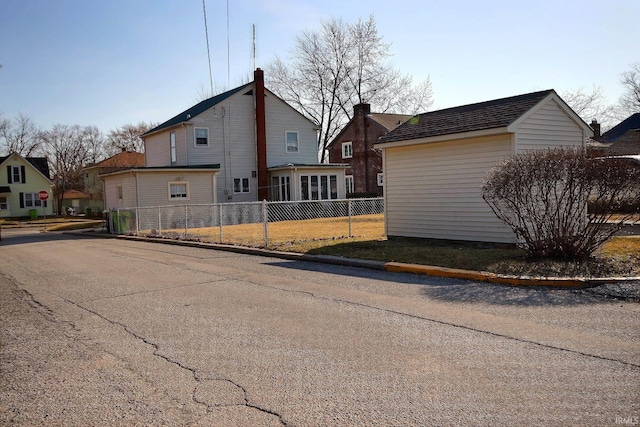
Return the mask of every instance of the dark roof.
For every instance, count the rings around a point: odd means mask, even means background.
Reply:
[[[11,190],[9,186],[0,186],[0,194],[4,194],[11,193]]]
[[[604,142],[615,142],[619,138],[630,130],[640,129],[640,113],[635,113],[608,131],[602,134],[601,140]]]
[[[50,179],[50,175],[48,162],[46,157],[26,157],[25,159],[48,179]],[[10,156],[0,157],[0,164],[1,164]]]
[[[253,82],[251,82],[208,99],[201,102],[184,111],[172,118],[145,133],[141,136],[145,136],[156,132],[163,129],[168,128],[186,121],[198,115],[228,98],[236,93],[253,84]]]
[[[378,142],[388,142],[437,136],[505,127],[512,123],[554,91],[546,90],[527,94],[445,109],[426,113],[415,116],[394,130],[381,137]]]

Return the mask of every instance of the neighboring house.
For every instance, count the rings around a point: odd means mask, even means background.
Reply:
[[[97,212],[92,210],[91,205],[91,199],[88,193],[76,190],[68,190],[64,192],[61,202],[62,206],[62,215],[72,215],[87,214]]]
[[[381,137],[376,147],[382,149],[385,186],[385,225],[387,235],[426,238],[509,243],[515,243],[515,236],[509,227],[500,221],[481,197],[481,187],[486,174],[499,162],[512,155],[530,150],[562,146],[584,147],[586,139],[593,135],[591,128],[551,89],[522,95],[426,113],[416,116],[394,130]]]
[[[344,178],[346,165],[318,164],[317,128],[312,122],[264,87],[263,70],[257,69],[254,74],[254,81],[203,101],[161,124],[143,135],[145,145],[146,175],[160,173],[157,168],[195,168],[215,164],[220,168],[216,178],[215,197],[216,202],[239,202],[263,200],[317,200],[342,198],[346,196]],[[117,201],[113,198],[116,193],[115,185],[120,185],[124,193],[130,192],[124,182],[117,184],[116,180],[129,176],[129,170],[123,172],[105,175],[106,200],[108,209],[121,204],[132,206],[135,201],[124,194]],[[190,200],[201,199],[195,195],[199,189],[187,181],[184,174],[182,182],[187,184]],[[165,196],[163,203],[158,199],[155,203],[167,205],[175,202]]]
[[[0,217],[25,217],[30,216],[30,211],[35,209],[38,216],[47,215],[52,215],[52,183],[49,176],[49,169],[47,159],[43,157],[30,157],[24,158],[15,152],[5,157],[0,157]],[[39,191],[46,191],[50,194],[48,201],[41,201],[38,197]]]
[[[640,155],[640,113],[635,113],[611,129],[600,136],[596,131],[593,140],[605,147],[600,155],[612,156]],[[599,132],[599,125],[597,128]]]
[[[100,213],[104,208],[104,184],[100,175],[132,168],[145,167],[145,158],[143,153],[128,151],[123,151],[102,161],[84,168],[83,170],[85,174],[84,178],[85,192],[89,197],[88,204],[82,207],[82,214],[89,208],[94,213]]]
[[[354,106],[354,113],[353,117],[328,146],[329,158],[330,163],[346,163],[350,167],[346,170],[345,183],[347,194],[354,193],[366,193],[379,196],[383,194],[383,180],[382,157],[380,151],[374,148],[375,142],[383,135],[396,128],[412,116],[407,115],[371,113],[369,104],[359,104]]]

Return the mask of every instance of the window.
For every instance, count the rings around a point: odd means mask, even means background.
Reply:
[[[42,206],[46,207],[47,205],[46,201],[41,201],[38,197],[38,193],[20,193],[21,201],[21,208],[33,208]]]
[[[7,178],[9,184],[16,183],[26,183],[25,170],[25,166],[16,166],[8,165],[7,168],[8,174]]]
[[[188,182],[169,182],[169,199],[189,199],[188,188],[189,190]]]
[[[234,193],[249,193],[250,189],[249,188],[249,178],[234,178]]]
[[[117,185],[116,188],[116,192],[118,200],[122,201],[123,199],[123,192],[122,185]]]
[[[198,146],[207,146],[209,145],[208,138],[208,128],[196,128],[194,129],[195,135],[195,145]]]
[[[377,176],[377,185],[379,186],[383,186],[384,184],[384,179],[383,173],[378,173]]]
[[[0,210],[9,210],[9,207],[8,198],[4,196],[0,196]]]
[[[176,145],[175,132],[171,132],[170,135],[170,146],[171,164],[175,164],[177,160],[176,149]]]
[[[288,176],[278,177],[280,176],[273,176],[272,179],[272,201],[290,201],[290,177]]]
[[[354,188],[354,179],[352,175],[346,175],[345,178],[346,192],[347,194],[354,193],[355,189]]]
[[[301,196],[302,200],[322,200],[337,199],[337,175],[301,175],[300,180]]]
[[[298,153],[299,151],[298,132],[294,132],[288,131],[286,133],[286,152],[289,153]]]
[[[352,142],[346,142],[342,143],[342,158],[352,158],[353,154]]]

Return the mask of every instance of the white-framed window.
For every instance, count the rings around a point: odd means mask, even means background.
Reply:
[[[346,194],[354,193],[355,189],[354,183],[354,179],[353,175],[347,175],[345,177]]]
[[[171,163],[174,164],[177,162],[176,145],[176,139],[175,132],[171,132],[170,135],[170,149]]]
[[[342,158],[344,159],[353,157],[353,151],[352,142],[345,142],[343,143],[342,144]]]
[[[286,145],[286,152],[289,153],[298,153],[299,151],[299,147],[298,132],[296,131],[286,131],[285,139]]]
[[[117,185],[116,187],[116,191],[117,199],[120,201],[124,200],[123,199],[123,190],[122,185]]]
[[[23,204],[25,208],[32,208],[36,207],[47,206],[46,201],[42,201],[38,198],[38,194],[36,193],[21,193],[22,195]]]
[[[9,170],[8,183],[24,183],[26,182],[24,174],[25,170],[25,167],[19,165],[17,166],[12,165],[8,167]]]
[[[249,178],[234,178],[233,183],[234,181],[234,193],[238,194],[239,193],[249,193],[250,189],[249,185],[250,181]]]
[[[176,181],[176,182],[168,182],[169,200],[179,199],[183,199],[188,200],[189,198],[189,182]]]
[[[291,201],[290,192],[291,192],[290,177],[288,176],[272,176],[272,201]]]
[[[377,176],[377,185],[380,186],[384,186],[384,174],[382,173],[378,173]]]
[[[322,200],[337,199],[338,195],[337,190],[337,175],[300,175],[300,182],[301,196],[302,200]]]
[[[8,198],[5,196],[0,196],[0,210],[9,210],[9,205]]]
[[[195,146],[200,147],[204,147],[209,145],[209,129],[207,128],[200,128],[196,127],[195,129],[194,127]]]

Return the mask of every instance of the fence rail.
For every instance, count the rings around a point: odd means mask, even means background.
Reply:
[[[111,233],[201,241],[205,242],[235,244],[249,246],[277,248],[296,243],[312,240],[350,238],[358,237],[376,239],[384,236],[384,202],[382,198],[367,198],[323,201],[269,202],[228,203],[203,205],[182,205],[130,208],[112,210],[109,215],[109,229]]]

